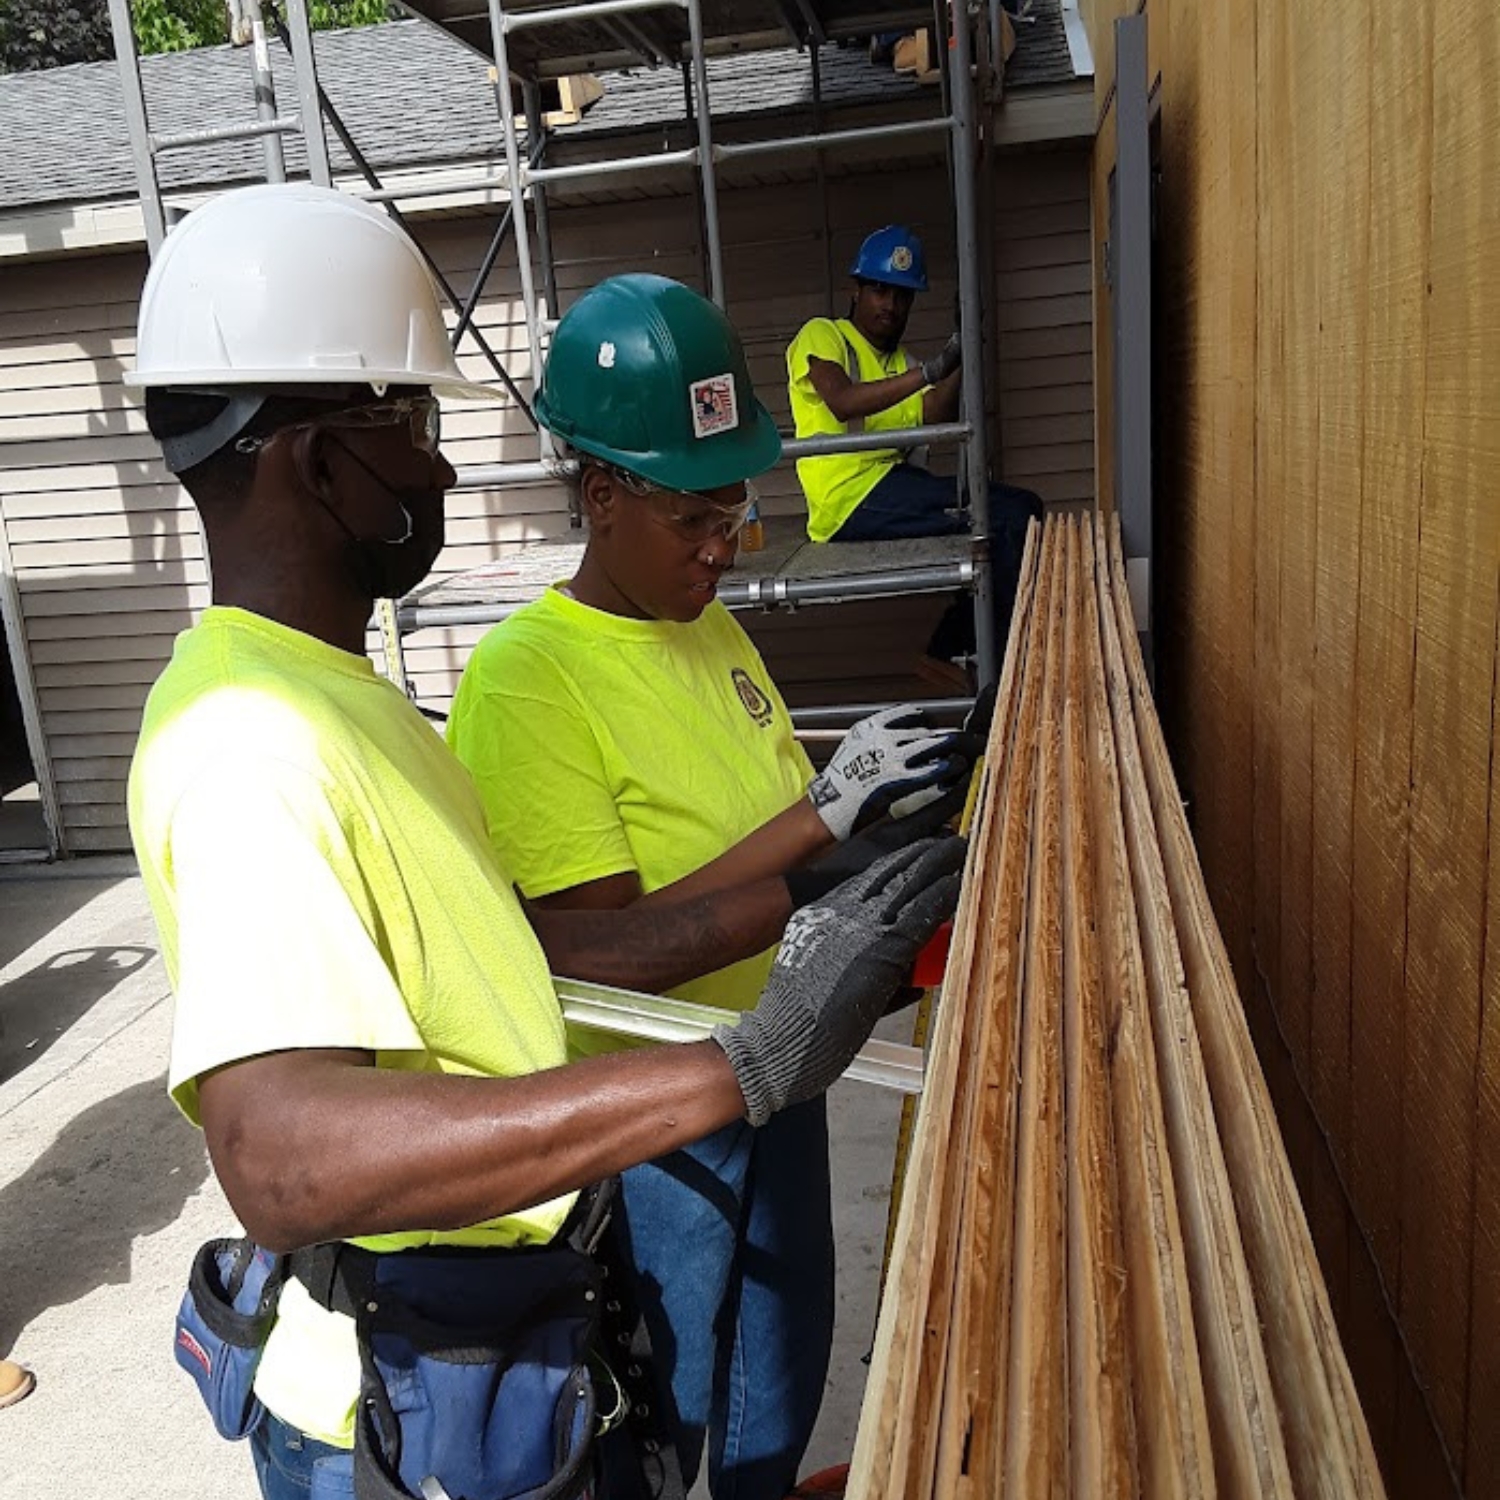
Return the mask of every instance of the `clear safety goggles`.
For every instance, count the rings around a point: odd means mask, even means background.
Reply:
[[[311,419],[305,425],[317,425],[345,430],[372,429],[408,425],[413,446],[430,457],[437,456],[441,438],[440,404],[431,394],[398,398],[338,411]]]
[[[676,533],[686,541],[700,543],[718,535],[731,540],[738,536],[758,500],[758,493],[752,483],[746,481],[743,486],[744,498],[738,502],[726,504],[695,492],[676,490],[661,486],[612,465],[604,465],[605,470],[629,493],[647,502],[653,520]]]
[[[437,398],[429,394],[393,398],[370,404],[337,409],[293,422],[280,431],[294,431],[315,426],[347,431],[372,430],[407,425],[413,447],[430,457],[438,455],[441,437],[440,407]],[[254,452],[269,442],[270,434],[261,437],[241,438],[234,446],[244,453]]]

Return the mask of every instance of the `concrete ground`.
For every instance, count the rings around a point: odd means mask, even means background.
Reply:
[[[192,1252],[202,1239],[234,1230],[234,1220],[208,1168],[200,1137],[176,1112],[164,1093],[172,1008],[141,883],[123,862],[98,859],[51,867],[0,869],[0,1350],[36,1370],[37,1390],[21,1404],[0,1412],[0,1493],[44,1500],[108,1495],[113,1500],[256,1500],[248,1453],[218,1440],[190,1382],[171,1358],[171,1328]],[[836,1217],[840,1251],[838,1323],[830,1382],[805,1473],[849,1459],[862,1398],[885,1230],[899,1099],[881,1090],[842,1083],[831,1093]]]

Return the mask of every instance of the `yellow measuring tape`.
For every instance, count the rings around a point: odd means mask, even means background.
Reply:
[[[903,1102],[897,1138],[880,1283],[882,1296],[893,1248],[895,1232],[914,1130],[918,1099],[909,1095]],[[925,989],[918,1003],[913,1031],[912,1046],[925,1050],[938,989]],[[982,754],[975,762],[964,808],[959,821],[959,832],[966,836],[972,825],[985,760]]]

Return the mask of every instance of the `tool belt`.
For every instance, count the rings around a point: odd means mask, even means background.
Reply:
[[[197,1252],[177,1323],[176,1358],[195,1380],[220,1434],[235,1440],[253,1434],[266,1414],[252,1387],[286,1277],[295,1276],[319,1305],[354,1319],[362,1374],[351,1463],[356,1500],[571,1500],[594,1493],[601,1447],[612,1456],[607,1468],[623,1477],[611,1492],[660,1496],[682,1493],[674,1456],[660,1434],[627,1433],[624,1418],[650,1414],[649,1370],[633,1357],[634,1393],[617,1381],[599,1351],[607,1342],[637,1353],[616,1276],[605,1298],[605,1268],[595,1261],[613,1193],[613,1182],[586,1195],[552,1244],[508,1249],[447,1247],[377,1254],[339,1241],[278,1257],[247,1239],[210,1241]],[[607,1300],[614,1332],[600,1328]]]

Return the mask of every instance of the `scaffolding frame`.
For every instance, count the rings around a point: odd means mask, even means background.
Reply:
[[[812,153],[823,203],[825,280],[832,276],[826,217],[826,156],[844,146],[933,135],[946,142],[955,221],[962,371],[960,420],[916,428],[786,440],[782,459],[938,443],[961,448],[955,496],[967,498],[971,559],[843,577],[734,579],[726,588],[736,605],[763,608],[966,587],[973,592],[979,684],[997,679],[999,645],[992,627],[993,584],[988,533],[988,455],[982,273],[991,225],[977,211],[981,96],[993,98],[997,63],[989,38],[998,22],[999,0],[936,0],[919,25],[933,26],[943,65],[942,111],[934,117],[827,131],[816,47],[830,36],[912,22],[913,6],[869,4],[855,19],[829,14],[837,0],[775,0],[784,33],[812,56],[814,133],[716,143],[707,62],[711,46],[735,42],[721,27],[708,35],[704,0],[602,0],[538,5],[532,0],[486,0],[491,70],[505,153],[504,169],[454,183],[386,189],[357,148],[319,84],[306,0],[285,0],[288,25],[278,28],[293,64],[299,108],[286,115],[276,105],[260,0],[233,0],[251,55],[257,111],[254,121],[166,136],[151,133],[127,0],[109,0],[130,140],[150,251],[154,257],[171,224],[155,164],[160,153],[218,141],[261,138],[267,181],[285,181],[284,135],[303,135],[313,182],[334,187],[323,123],[327,118],[366,182],[354,195],[384,206],[400,221],[397,202],[459,191],[504,189],[508,199],[504,217],[467,297],[441,282],[459,317],[453,341],[471,335],[538,433],[539,458],[459,469],[457,490],[489,489],[567,479],[574,466],[560,458],[515,383],[474,326],[472,315],[509,226],[515,242],[533,391],[558,312],[547,198],[548,184],[597,180],[640,170],[683,169],[695,173],[705,285],[719,307],[727,303],[718,194],[720,165],[762,157]],[[548,165],[539,84],[563,66],[557,54],[534,48],[530,70],[519,71],[512,60],[511,37],[594,23],[638,61],[682,66],[691,146],[561,165]],[[376,617],[389,675],[410,692],[401,636],[449,618],[411,602],[381,601]],[[675,47],[641,19],[664,12],[686,18],[686,42]],[[445,0],[412,0],[413,12],[464,42],[454,23],[434,13]],[[521,85],[528,134],[524,151],[510,95],[512,77]],[[466,621],[485,624],[508,613],[471,605]],[[542,283],[539,296],[533,250],[533,222]],[[739,39],[765,46],[766,35]]]

